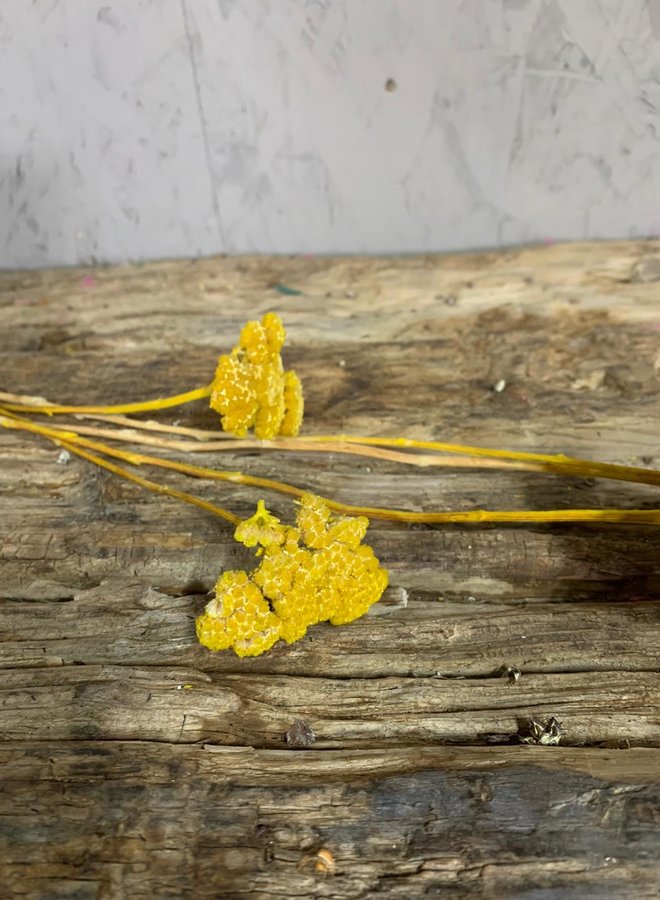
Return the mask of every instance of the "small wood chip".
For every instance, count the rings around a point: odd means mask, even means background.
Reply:
[[[285,733],[285,742],[292,747],[310,747],[315,741],[316,737],[314,732],[310,725],[305,721],[301,719],[295,719],[293,723]]]

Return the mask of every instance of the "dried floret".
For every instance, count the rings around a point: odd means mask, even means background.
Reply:
[[[289,370],[284,373],[284,401],[285,413],[281,424],[279,433],[283,436],[296,436],[300,429],[302,422],[304,410],[304,403],[302,385],[300,379],[295,371]]]
[[[388,582],[387,572],[381,567],[371,547],[362,544],[368,525],[366,517],[334,516],[322,498],[306,493],[301,499],[295,528],[282,523],[259,501],[256,514],[238,525],[235,538],[248,547],[259,547],[260,563],[250,574],[240,571],[224,572],[216,586],[216,594],[197,621],[197,632],[200,643],[212,650],[233,648],[239,656],[260,655],[280,638],[290,643],[303,637],[309,626],[326,620],[336,625],[345,624],[363,615],[381,596]]]
[[[221,650],[233,647],[239,656],[258,655],[271,647],[280,636],[281,622],[272,612],[268,603],[255,583],[243,571],[230,571],[222,574],[215,587],[215,597],[207,606],[205,614],[197,620],[197,631],[200,642],[209,649]]]
[[[298,433],[303,417],[303,399],[301,382],[294,371],[284,371],[280,354],[285,338],[285,331],[280,317],[274,313],[267,313],[261,321],[250,321],[243,327],[238,344],[229,354],[220,357],[211,389],[210,406],[221,415],[223,429],[243,438],[253,427],[256,438],[271,439],[280,434],[293,436]]]

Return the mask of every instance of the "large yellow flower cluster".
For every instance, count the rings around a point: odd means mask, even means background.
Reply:
[[[199,643],[212,650],[233,649],[238,656],[255,656],[267,651],[279,638],[291,643],[303,637],[309,626],[326,620],[337,626],[361,617],[380,598],[388,582],[388,576],[369,546],[361,544],[369,524],[366,517],[347,517],[333,515],[324,501],[315,495],[305,494],[301,499],[295,527],[284,525],[259,502],[255,516],[237,525],[235,538],[249,548],[259,546],[260,564],[249,574],[242,571],[226,571],[217,582],[214,597],[196,623]]]
[[[242,329],[238,345],[228,354],[220,357],[212,386],[210,406],[221,415],[223,430],[243,438],[251,427],[258,439],[271,439],[278,435],[297,436],[303,417],[303,394],[300,380],[294,371],[284,371],[280,352],[285,340],[285,331],[280,317],[274,313],[267,313],[261,321],[249,321]]]

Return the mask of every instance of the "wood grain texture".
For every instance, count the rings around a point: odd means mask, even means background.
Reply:
[[[396,748],[386,752],[255,751],[233,746],[220,753],[201,748],[141,743],[25,743],[0,746],[0,783],[12,809],[11,828],[3,831],[4,845],[10,858],[3,880],[12,897],[186,897],[271,898],[287,896],[349,898],[461,897],[529,897],[657,897],[658,755],[652,750],[608,751],[553,748]],[[330,850],[335,861],[335,875],[317,874],[312,862],[319,849]],[[627,760],[625,781],[620,779],[621,755]]]
[[[205,652],[194,640],[194,620],[220,571],[253,564],[221,521],[119,481],[33,437],[3,432],[0,439],[0,749],[5,807],[0,833],[12,897],[333,896],[576,897],[658,896],[660,873],[653,850],[659,838],[660,682],[659,533],[643,527],[434,528],[373,522],[368,537],[391,576],[391,589],[368,616],[348,627],[315,626],[304,640],[252,660]],[[570,453],[616,462],[658,464],[660,256],[655,242],[533,248],[501,253],[391,260],[247,259],[170,262],[114,269],[0,273],[0,388],[72,402],[134,400],[202,385],[246,318],[277,308],[288,326],[287,362],[299,369],[307,390],[306,432],[378,433]],[[194,461],[287,480],[344,501],[424,509],[660,505],[654,488],[511,472],[417,469],[341,455],[236,452]],[[255,489],[212,484],[161,471],[153,476],[248,514],[260,495]],[[519,742],[531,719],[544,724],[553,716],[562,724],[561,747],[522,747]],[[161,417],[211,428],[215,419],[200,403]],[[306,858],[326,846],[338,861],[335,876],[321,877]],[[290,500],[267,497],[279,516],[292,516]],[[515,684],[501,673],[507,665],[523,672]],[[278,283],[295,287],[301,295],[278,294]],[[311,734],[305,749],[296,749],[296,734]]]
[[[550,603],[490,602],[451,602],[421,595],[402,608],[395,590],[388,590],[381,602],[351,628],[320,625],[310,632],[307,640],[290,646],[279,644],[262,657],[240,659],[232,654],[208,654],[196,641],[193,618],[203,609],[207,597],[198,595],[170,596],[154,589],[143,580],[116,577],[57,601],[17,600],[0,605],[3,661],[13,667],[66,666],[74,664],[104,665],[173,666],[212,673],[275,674],[333,678],[405,676],[492,677],[503,665],[516,665],[525,673],[655,671],[660,653],[660,604],[654,600],[620,603],[603,594],[603,602]]]
[[[649,673],[601,673],[596,681],[591,672],[571,675],[528,675],[505,692],[499,679],[329,679],[288,676],[206,675],[190,670],[121,667],[69,666],[5,672],[0,692],[6,740],[34,739],[38,734],[50,739],[151,740],[176,743],[205,741],[261,747],[282,747],[286,731],[297,718],[310,723],[320,748],[385,746],[405,742],[466,742],[513,739],[530,715],[543,723],[553,715],[561,719],[564,743],[622,742],[660,746],[660,677]]]

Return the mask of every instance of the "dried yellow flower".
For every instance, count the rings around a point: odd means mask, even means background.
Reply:
[[[251,427],[258,439],[271,439],[278,435],[295,436],[298,432],[303,418],[303,398],[301,381],[294,371],[284,371],[280,354],[285,338],[285,331],[280,317],[274,313],[267,313],[261,321],[250,321],[243,327],[238,344],[229,354],[220,357],[211,389],[210,406],[221,415],[223,429],[243,438]]]
[[[280,638],[290,643],[303,637],[310,626],[327,620],[336,625],[345,624],[363,615],[381,596],[388,582],[388,576],[369,546],[362,544],[368,525],[367,517],[334,516],[322,498],[306,493],[301,499],[295,527],[282,524],[260,500],[255,515],[239,524],[235,533],[235,538],[249,548],[259,546],[260,563],[249,575],[242,571],[226,571],[217,582],[214,597],[197,620],[197,634],[201,644],[212,650],[232,649],[240,656],[254,656],[265,652]]]

